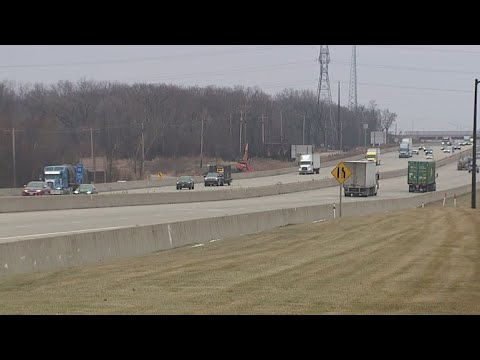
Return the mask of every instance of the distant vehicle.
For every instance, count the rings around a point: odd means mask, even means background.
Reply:
[[[320,154],[316,153],[312,154],[308,154],[300,156],[299,166],[298,170],[299,174],[315,174],[313,173],[319,174],[320,170]]]
[[[426,159],[434,159],[434,156],[430,154],[426,156]]]
[[[380,165],[380,148],[368,148],[367,151],[366,156],[366,160],[375,162],[376,165]]]
[[[51,189],[47,183],[42,181],[31,181],[26,185],[25,184],[24,188],[22,192],[22,196],[31,196],[50,195],[51,193]]]
[[[471,166],[471,158],[470,156],[466,156],[464,157],[459,159],[457,163],[457,170],[469,170],[469,169]]]
[[[471,162],[468,167],[468,172],[471,173],[472,171],[473,165]],[[476,172],[479,173],[479,167],[480,166],[476,165]]]
[[[419,154],[419,150],[415,149],[413,149],[412,152],[413,154],[418,155]]]
[[[179,190],[184,189],[182,188],[187,188],[191,190],[195,189],[194,188],[194,181],[193,177],[189,176],[182,176],[178,178],[176,182],[176,189]]]
[[[408,141],[402,141],[402,143],[400,143],[399,152],[399,158],[407,158],[412,157],[412,143]],[[402,139],[405,140],[407,139]]]
[[[366,161],[345,161],[345,165],[349,168],[352,173],[352,175],[343,182],[344,197],[351,196],[376,196],[379,188],[379,173],[376,172],[376,165],[374,162]]]
[[[227,165],[209,164],[208,166],[208,170],[205,174],[204,172],[204,177],[209,173],[215,173],[219,174],[224,177],[223,178],[223,182],[221,186],[223,186],[223,184],[230,185],[232,185],[231,184],[233,180],[231,175],[232,173],[232,167],[231,165]]]
[[[79,165],[74,166],[67,164],[61,165],[49,165],[44,168],[44,179],[49,185],[52,190],[51,193],[53,195],[57,195],[72,194],[77,187],[81,184],[85,182],[87,174],[86,171],[82,173],[82,178],[80,182],[77,182],[77,178],[76,175]]]
[[[452,153],[453,151],[453,150],[452,146],[448,146],[442,151],[445,153]]]
[[[94,185],[92,184],[80,184],[78,188],[74,191],[74,194],[89,194],[87,195],[94,194],[98,194],[98,192]]]
[[[433,155],[433,149],[431,148],[427,148],[425,151],[425,155]]]
[[[437,174],[435,173],[436,165],[434,161],[408,161],[408,173],[407,182],[409,186],[409,192],[423,192],[436,191],[436,180]]]
[[[421,146],[417,149],[420,151],[421,150],[425,151],[426,147],[422,145],[423,146]]]
[[[224,176],[216,172],[210,172],[208,173],[207,173],[204,179],[204,186],[223,186],[224,184]]]

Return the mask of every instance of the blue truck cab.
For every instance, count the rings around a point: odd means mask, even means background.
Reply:
[[[79,185],[76,176],[76,167],[71,165],[58,165],[46,166],[44,169],[44,180],[48,183],[52,190],[50,194],[57,195],[72,194],[76,187]]]

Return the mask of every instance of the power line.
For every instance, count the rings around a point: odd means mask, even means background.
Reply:
[[[193,56],[209,56],[225,54],[231,54],[245,52],[252,52],[273,50],[275,49],[268,45],[260,47],[229,50],[224,50],[200,53],[196,52],[152,57],[130,58],[120,59],[115,59],[100,61],[87,61],[77,62],[61,63],[39,64],[2,65],[0,65],[0,68],[5,68],[9,69],[14,68],[29,68],[34,67],[39,68],[46,67],[69,66],[94,65],[114,64],[127,63],[141,62],[156,61],[183,57],[187,58]],[[294,45],[277,45],[276,48],[281,47],[289,47]]]
[[[436,52],[455,53],[477,54],[480,54],[480,51],[457,49],[459,50],[451,49],[447,49],[429,48],[413,47],[405,46],[383,45],[361,45],[365,47],[387,48],[402,49],[420,51]]]

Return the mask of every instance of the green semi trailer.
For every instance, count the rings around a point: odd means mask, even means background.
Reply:
[[[436,191],[436,174],[435,161],[425,161],[408,161],[408,178],[409,192],[423,192]]]

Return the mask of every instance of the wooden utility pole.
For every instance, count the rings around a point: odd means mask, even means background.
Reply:
[[[303,115],[303,119],[302,134],[302,145],[306,144],[305,143],[305,123],[306,117],[307,116]]]
[[[280,142],[283,143],[283,122],[282,111],[280,111]]]
[[[343,136],[342,132],[343,132],[342,124],[340,116],[340,82],[338,82],[338,120],[340,128],[339,139],[340,146],[340,150],[344,151],[343,150]]]
[[[204,122],[205,118],[203,115],[201,118],[201,141],[200,158],[200,168],[204,167],[203,166],[203,144],[204,126]]]
[[[93,182],[96,183],[96,164],[94,155],[93,138],[93,129],[91,126],[90,131],[91,149],[91,156],[93,167],[93,173],[94,171],[93,178]]]
[[[239,143],[239,152],[241,155],[242,151],[242,134],[243,116],[243,111],[240,111],[240,115],[239,132],[239,138],[240,136]]]
[[[265,144],[265,119],[269,119],[268,118],[267,116],[266,118],[262,112],[262,116],[258,118],[261,119],[262,133],[262,143]]]
[[[15,128],[12,128],[12,143],[13,169],[13,186],[15,189],[16,185],[16,155],[15,136]]]
[[[144,122],[142,122],[141,125],[141,132],[142,150],[142,157],[141,174],[141,179],[143,179],[144,175],[144,170],[145,154],[144,137]]]

